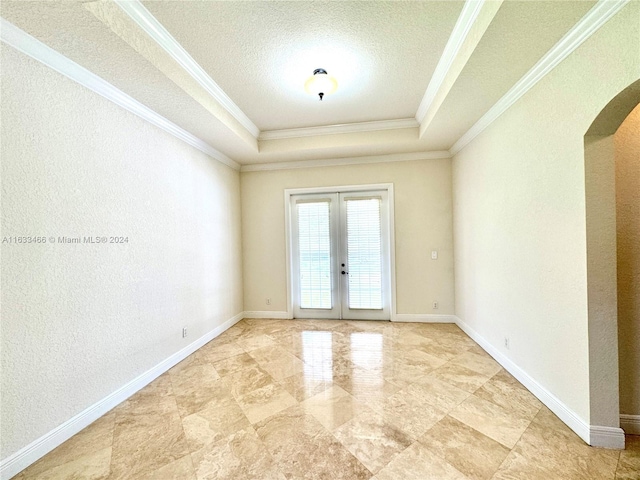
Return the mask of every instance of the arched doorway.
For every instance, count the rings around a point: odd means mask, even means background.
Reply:
[[[618,341],[618,297],[616,219],[616,188],[615,133],[632,111],[640,102],[640,79],[616,95],[598,115],[591,125],[584,138],[585,156],[585,192],[587,255],[589,359],[590,415],[592,445],[624,448],[624,436],[620,427],[620,399]]]

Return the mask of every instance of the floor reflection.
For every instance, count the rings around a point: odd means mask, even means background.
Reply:
[[[590,448],[455,325],[382,323],[345,321],[244,319],[23,472],[15,480],[51,478],[133,479],[146,478],[197,480],[228,478],[247,480],[322,478],[349,480],[444,479],[592,479],[640,479],[640,440],[627,436],[627,451]]]
[[[311,383],[317,383],[318,381],[331,382],[333,373],[333,362],[332,333],[325,331],[304,331],[301,333],[302,345],[302,353],[304,364],[304,370],[305,380]]]
[[[377,333],[352,333],[350,336],[350,357],[353,363],[358,366],[366,369],[382,367],[383,359],[383,338],[381,334]]]

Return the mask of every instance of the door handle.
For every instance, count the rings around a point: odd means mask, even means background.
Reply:
[[[344,270],[342,271],[341,272],[342,275],[348,274],[349,273],[344,271]]]

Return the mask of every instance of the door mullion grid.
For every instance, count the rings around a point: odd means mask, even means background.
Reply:
[[[331,199],[330,212],[330,234],[333,248],[332,249],[331,269],[332,275],[332,285],[336,285],[332,290],[332,301],[334,309],[336,309],[339,319],[342,319],[342,309],[340,292],[342,287],[340,270],[338,269],[341,256],[341,250],[339,242],[340,234],[340,206],[338,193],[334,193],[330,195]]]
[[[343,199],[343,194],[339,193],[338,195],[340,223],[339,224],[340,232],[338,240],[340,255],[339,261],[340,271],[347,271],[345,275],[340,274],[341,282],[339,294],[341,300],[340,311],[340,319],[344,318],[345,306],[348,306],[348,298],[349,266],[347,256],[347,247],[346,220],[346,204]],[[343,262],[346,267],[341,267]]]
[[[349,318],[389,319],[390,311],[389,292],[391,287],[390,282],[389,258],[390,252],[388,223],[389,207],[387,190],[377,191],[350,191],[326,193],[291,195],[290,200],[292,234],[293,274],[292,290],[294,301],[294,316],[301,318],[332,318],[336,319]],[[381,196],[380,217],[382,259],[382,286],[383,310],[358,311],[348,309],[349,281],[349,274],[341,275],[342,270],[349,272],[348,256],[347,221],[347,214],[346,197],[371,196]],[[331,247],[330,265],[332,309],[328,310],[320,309],[303,309],[299,306],[301,301],[299,228],[297,214],[297,202],[300,198],[307,202],[316,199],[329,199],[329,224]]]

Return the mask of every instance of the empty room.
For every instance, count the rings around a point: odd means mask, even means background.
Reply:
[[[467,480],[640,480],[640,0],[217,1],[209,0],[1,0],[0,5],[1,316],[0,327],[0,479]]]

